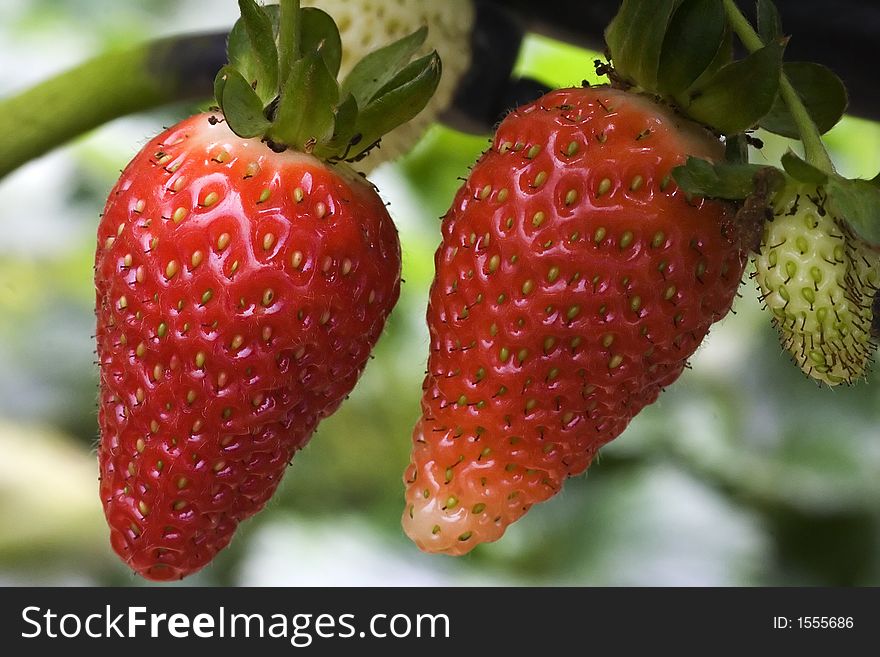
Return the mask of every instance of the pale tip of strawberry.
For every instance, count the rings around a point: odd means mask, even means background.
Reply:
[[[454,511],[444,507],[444,500],[432,497],[419,503],[418,499],[419,495],[413,495],[408,503],[403,515],[402,523],[404,531],[415,544],[423,551],[433,553],[443,553],[455,556],[460,556],[470,551],[477,543],[472,539],[473,533],[469,527],[468,510],[460,507]]]
[[[444,477],[435,477],[435,470],[439,473],[445,471],[431,460],[421,465],[410,465],[407,477],[406,505],[402,519],[402,526],[408,537],[423,551],[431,553],[444,553],[453,556],[460,556],[468,552],[481,542],[474,534],[474,515],[471,510],[455,493],[450,491]],[[420,439],[423,430],[421,421],[415,428],[416,445],[423,444],[424,438]],[[498,536],[488,539],[494,541]]]

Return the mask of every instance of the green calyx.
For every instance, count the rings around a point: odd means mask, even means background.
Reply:
[[[847,105],[846,90],[837,76],[820,64],[795,62],[782,64],[787,38],[782,34],[778,13],[771,0],[758,0],[758,30],[753,39],[743,38],[741,21],[745,21],[733,0],[624,0],[618,13],[604,34],[616,76],[624,83],[662,98],[686,115],[724,135],[730,136],[757,127],[791,138],[799,138],[798,126],[790,111],[781,80],[784,72],[822,134],[839,122]],[[742,60],[735,60],[732,44],[735,33],[750,53]]]
[[[686,164],[675,168],[672,173],[679,187],[687,193],[704,197],[740,201],[754,196],[756,192],[768,198],[788,187],[802,183],[809,183],[820,189],[825,196],[824,205],[828,212],[843,221],[865,242],[875,248],[880,247],[880,174],[873,179],[848,179],[835,172],[827,172],[811,164],[790,150],[782,158],[783,172],[771,166],[741,163],[711,163],[695,157],[689,157]]]
[[[834,172],[827,172],[817,168],[790,151],[782,157],[782,164],[787,174],[796,181],[813,184],[822,189],[826,196],[825,202],[826,208],[832,216],[843,219],[854,232],[864,241],[875,248],[880,246],[880,174],[873,179],[848,179]]]
[[[782,62],[787,38],[783,35],[779,15],[772,0],[757,0],[757,29],[753,28],[733,0],[625,0],[605,34],[611,61],[610,76],[620,85],[653,95],[685,115],[724,136],[728,148],[725,162],[710,162],[692,158],[672,172],[679,187],[688,194],[737,201],[748,199],[753,207],[793,182],[813,183],[827,194],[824,206],[873,248],[880,248],[880,174],[872,180],[850,180],[838,175],[820,137],[840,121],[849,101],[841,79],[824,66],[810,62]],[[804,159],[790,152],[782,160],[782,170],[768,166],[748,164],[748,146],[757,143],[743,134],[757,127],[802,142]],[[742,60],[734,60],[732,43],[735,35],[749,53]]]
[[[329,161],[357,161],[366,155],[386,133],[416,116],[425,106],[436,89],[441,73],[441,63],[436,51],[413,61],[413,57],[424,42],[427,31],[425,27],[364,57],[341,82],[337,81],[342,55],[342,45],[338,28],[330,16],[317,8],[301,8],[299,0],[282,0],[280,5],[260,6],[253,0],[239,0],[241,16],[230,33],[227,48],[229,63],[218,72],[215,81],[215,98],[231,130],[243,138],[261,137],[274,151],[292,149],[308,153]]]
[[[732,135],[752,128],[770,111],[779,93],[779,80],[785,43],[783,39],[775,39],[759,50],[739,61],[733,59],[732,34],[721,0],[624,0],[619,12],[606,31],[606,41],[616,74],[625,82],[663,99],[691,118],[723,134]]]

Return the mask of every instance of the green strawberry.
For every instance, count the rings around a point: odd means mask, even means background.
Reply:
[[[777,195],[773,203],[774,217],[766,225],[759,253],[755,258],[755,277],[765,303],[779,332],[781,341],[799,366],[808,376],[832,386],[842,383],[849,384],[865,376],[874,347],[871,336],[874,298],[880,285],[880,255],[851,232],[844,221],[827,211],[825,190],[814,185],[791,183]]]

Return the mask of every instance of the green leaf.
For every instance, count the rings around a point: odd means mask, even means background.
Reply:
[[[253,53],[243,19],[238,19],[230,31],[227,41],[227,56],[229,64],[235,68],[248,82],[255,82],[259,76],[259,63]]]
[[[339,72],[342,56],[342,45],[339,31],[332,17],[322,10],[311,7],[306,7],[301,10],[302,32],[301,50],[305,53],[316,51],[320,52],[331,75],[336,78]]]
[[[340,86],[343,93],[352,93],[359,107],[365,107],[386,84],[403,69],[424,42],[427,34],[427,28],[423,26],[411,34],[367,55],[356,64],[346,77]]]
[[[732,135],[754,127],[771,109],[778,94],[784,44],[774,43],[756,51],[743,60],[727,64],[703,84],[694,86],[688,93],[684,108],[690,117],[714,128],[724,134]]]
[[[279,0],[277,19],[273,26],[278,48],[279,89],[285,85],[293,63],[302,57],[303,52],[300,47],[302,35],[301,5],[300,0]]]
[[[850,180],[837,175],[832,175],[825,186],[827,194],[826,205],[833,215],[844,220],[857,235],[871,246],[876,248],[880,246],[880,187],[872,181],[860,179]]]
[[[356,132],[356,126],[359,110],[357,103],[352,95],[348,94],[338,106],[336,112],[334,132],[332,138],[324,144],[319,144],[313,153],[317,156],[326,159],[337,158],[344,159],[348,157],[348,153],[355,144],[353,143]],[[360,139],[356,140],[360,144]]]
[[[818,186],[824,184],[829,178],[828,174],[808,163],[790,150],[781,157],[781,162],[786,172],[793,178],[801,182],[811,183]]]
[[[393,91],[397,88],[406,85],[427,70],[431,70],[435,63],[439,62],[439,57],[434,50],[431,53],[409,63],[403,68],[389,81],[374,94],[373,98],[368,105],[377,102],[381,101],[382,97]]]
[[[415,117],[425,106],[435,91],[442,73],[441,60],[435,51],[428,55],[413,62],[406,67],[392,80],[379,90],[375,98],[362,109],[358,117],[356,132],[361,134],[361,139],[351,153],[350,158],[354,158],[371,148],[384,134]]]
[[[214,93],[214,98],[217,105],[220,106],[224,88],[227,80],[226,68],[231,65],[226,65],[217,74],[214,79],[213,87]],[[233,66],[233,70],[237,70]]]
[[[618,75],[634,83],[645,90],[656,91],[660,58],[667,29],[674,11],[682,0],[655,0],[651,2],[640,0],[623,0],[621,7],[605,32],[605,38],[614,67]]]
[[[328,68],[334,76],[338,75],[342,54],[341,38],[336,24],[330,16],[322,10],[312,7],[304,7],[300,10],[301,32],[300,52],[308,52],[318,50],[319,46]],[[250,41],[243,22],[239,20],[233,27],[229,36],[227,49],[231,63],[241,70],[240,64],[247,59],[242,56],[250,53]],[[280,29],[280,12],[278,4],[261,7],[271,26],[273,39],[278,41]]]
[[[241,137],[248,138],[264,135],[270,124],[264,115],[262,102],[255,91],[242,75],[233,66],[227,65],[222,68],[215,79],[215,89],[219,95],[217,99],[228,125],[232,131]]]
[[[685,192],[703,197],[739,200],[749,197],[755,190],[755,177],[761,174],[781,183],[782,174],[774,168],[761,165],[745,164],[716,164],[694,157],[689,157],[686,164],[673,169],[672,174],[679,187]]]
[[[289,77],[282,91],[272,127],[268,135],[273,142],[307,152],[311,152],[317,144],[325,142],[333,136],[335,117],[334,111],[339,99],[339,89],[335,78],[330,72],[322,56],[314,51],[306,55],[292,65]]]
[[[268,20],[272,29],[273,41],[277,44],[280,28],[280,6],[276,4],[271,5],[261,5],[259,8]],[[233,27],[233,31],[238,27],[240,32],[235,35],[237,39],[247,39],[249,44],[249,38],[243,21],[239,20]],[[234,34],[231,30],[229,39],[231,40]]]
[[[796,90],[821,134],[826,133],[837,124],[842,117],[848,105],[848,98],[846,88],[838,76],[825,66],[810,62],[789,62],[784,64],[783,70]],[[768,114],[760,121],[759,126],[771,132],[793,139],[800,139],[799,131],[782,97],[777,95],[775,103]]]
[[[758,32],[761,39],[764,44],[778,41],[782,35],[782,29],[781,22],[778,11],[772,0],[758,0],[757,5],[757,16]]]
[[[251,80],[256,79],[258,63],[253,56],[250,39],[243,18],[239,18],[235,23],[230,31],[227,41],[227,53],[229,64],[238,69],[246,79]],[[278,22],[278,5],[270,5],[261,9],[269,19],[273,29],[273,40],[277,36]]]
[[[663,93],[676,94],[689,88],[712,63],[723,44],[726,24],[724,10],[721,0],[684,0],[673,15],[664,39],[660,57],[657,90]]]
[[[728,26],[725,26],[721,44],[718,51],[710,64],[689,88],[697,88],[705,86],[706,82],[712,78],[719,70],[733,61],[733,36]],[[681,108],[691,100],[685,91],[673,96]]]
[[[254,0],[239,0],[241,15],[240,23],[242,23],[249,47],[246,53],[239,51],[235,53],[237,57],[246,59],[247,65],[243,68],[233,61],[230,52],[230,62],[238,68],[250,84],[256,83],[255,89],[258,96],[267,104],[277,95],[278,81],[278,57],[271,19]],[[236,40],[236,48],[240,48],[240,42]]]

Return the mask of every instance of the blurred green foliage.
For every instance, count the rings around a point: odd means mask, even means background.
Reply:
[[[488,136],[466,136],[436,125],[409,156],[373,175],[400,226],[406,280],[401,300],[359,386],[338,413],[321,425],[311,444],[298,456],[268,509],[244,525],[231,548],[187,584],[336,584],[851,585],[880,585],[880,385],[877,381],[831,392],[811,384],[785,358],[750,280],[744,283],[735,313],[720,324],[694,358],[691,369],[604,452],[586,476],[568,482],[564,492],[514,525],[503,540],[459,559],[422,555],[401,534],[402,474],[408,460],[411,428],[417,417],[427,344],[424,314],[441,217],[468,168],[487,145]],[[19,171],[0,183],[0,474],[0,583],[52,583],[139,584],[109,551],[97,493],[97,469],[94,457],[96,374],[93,364],[92,251],[98,213],[118,171],[150,135],[189,112],[181,107],[112,124]],[[101,17],[88,25],[99,48],[136,36],[143,39],[172,25],[179,30],[203,30],[199,16],[215,5],[204,0],[152,3],[148,15],[132,2],[107,13],[97,0],[56,3],[45,0],[4,9],[0,29],[0,93],[33,81],[11,65],[32,58],[43,62],[38,74],[69,62],[60,49],[46,49],[46,43],[68,43],[69,31],[86,29],[83,16]],[[593,53],[532,36],[516,69],[557,86],[593,80]],[[880,167],[880,126],[849,117],[827,137],[836,162],[847,175],[873,176]],[[790,143],[769,137],[761,158],[774,163]]]

